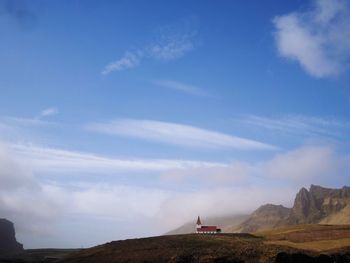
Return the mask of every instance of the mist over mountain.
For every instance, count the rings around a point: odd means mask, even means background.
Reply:
[[[350,187],[345,186],[339,189],[335,189],[327,188],[315,185],[311,185],[309,190],[303,187],[296,195],[293,207],[288,208],[281,205],[267,204],[261,206],[248,216],[246,215],[239,215],[224,217],[212,217],[207,220],[206,224],[215,224],[221,227],[225,233],[246,232],[254,232],[288,225],[307,224],[350,224]],[[167,233],[168,234],[181,234],[194,232],[195,220]]]

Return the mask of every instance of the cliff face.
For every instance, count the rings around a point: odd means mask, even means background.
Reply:
[[[13,223],[11,221],[4,219],[0,219],[0,254],[9,253],[17,253],[23,251],[23,245],[17,242],[15,236],[15,231]]]
[[[345,186],[340,189],[334,189],[326,188],[319,186],[311,185],[310,190],[302,188],[296,196],[294,204],[289,217],[286,224],[297,224],[314,223],[318,223],[322,220],[339,212],[347,206],[350,202],[350,187]]]

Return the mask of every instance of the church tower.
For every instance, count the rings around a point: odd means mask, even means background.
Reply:
[[[198,215],[196,226],[196,233],[198,233],[198,229],[201,229],[202,225],[201,221],[199,216]]]

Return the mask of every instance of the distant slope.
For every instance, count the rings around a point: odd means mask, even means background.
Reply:
[[[291,209],[280,205],[267,204],[262,206],[252,213],[250,217],[237,227],[236,232],[254,232],[259,230],[273,228],[279,226],[282,221],[287,219],[290,213]]]
[[[215,225],[219,226],[222,230],[223,232],[230,233],[232,229],[239,225],[243,221],[248,218],[248,215],[231,215],[227,216],[219,217],[214,217],[202,218],[203,224],[208,225]],[[195,231],[196,222],[195,219],[191,222],[185,223],[185,224],[177,228],[166,233],[165,235],[174,235],[185,234],[194,233]]]

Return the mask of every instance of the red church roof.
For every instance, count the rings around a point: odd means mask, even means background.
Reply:
[[[216,227],[218,226],[202,226],[201,228],[197,228],[197,231],[200,232],[215,232],[220,231],[222,230]]]
[[[198,215],[197,221],[198,222],[195,224],[200,225],[202,224],[199,216]]]

